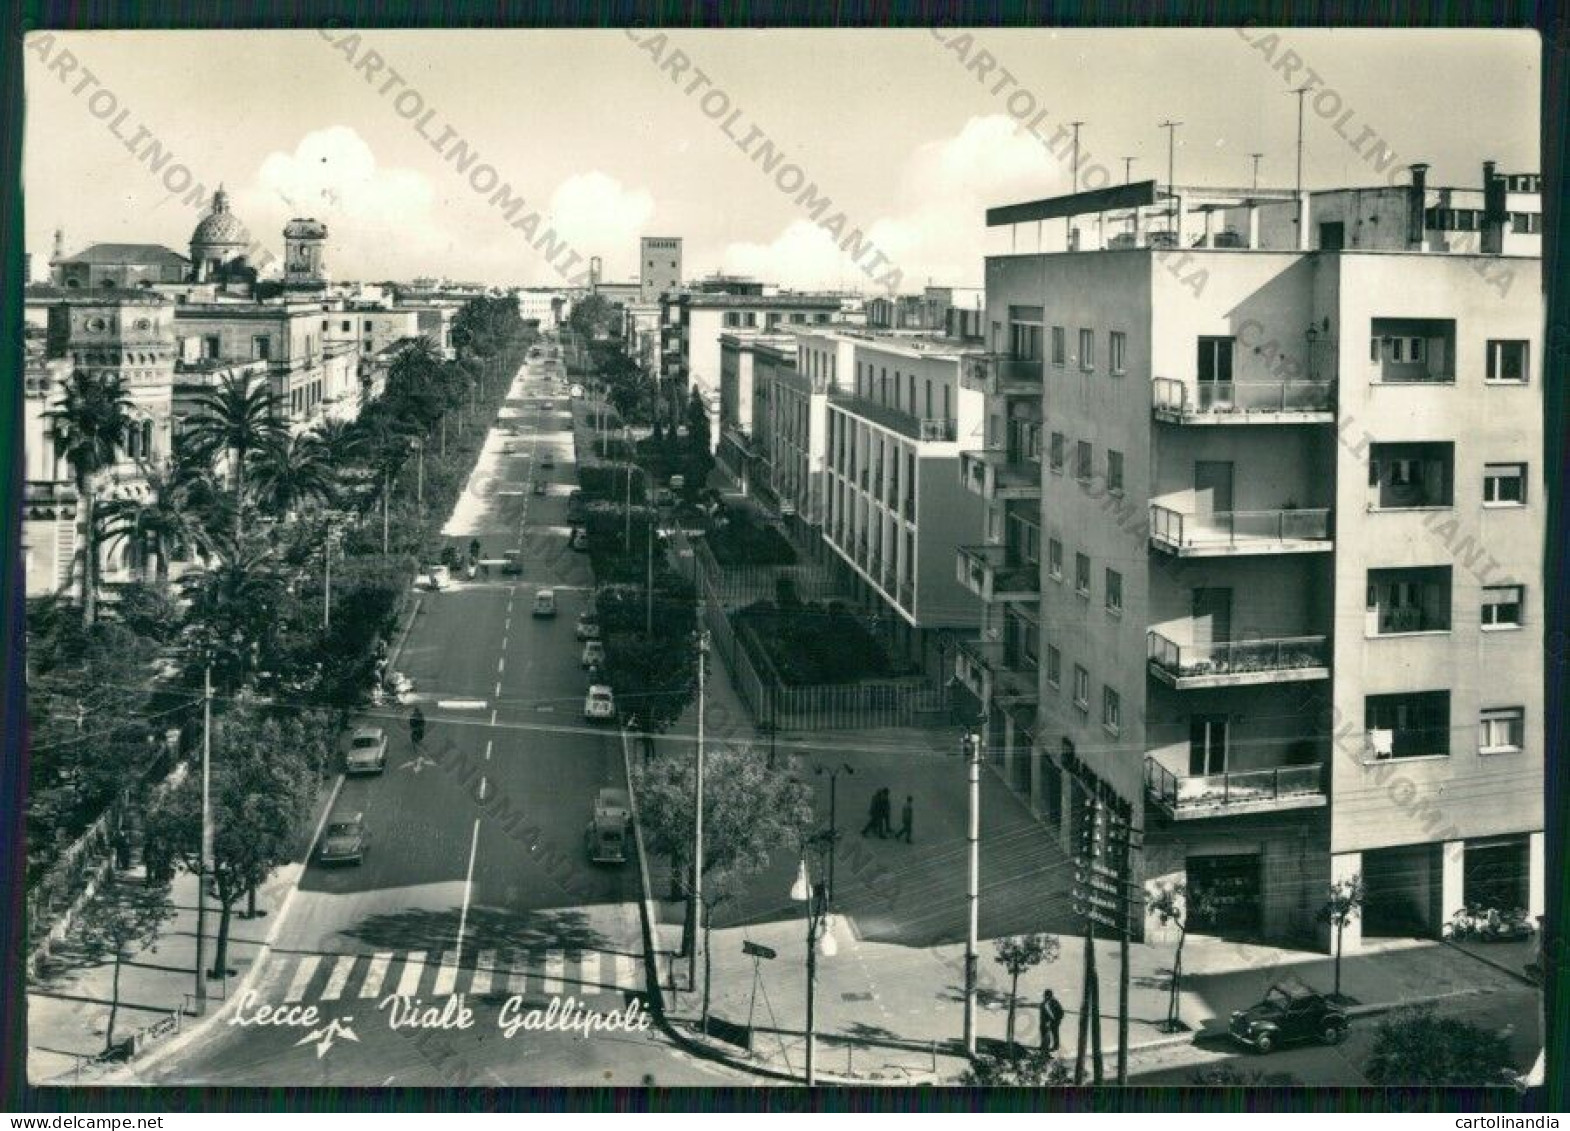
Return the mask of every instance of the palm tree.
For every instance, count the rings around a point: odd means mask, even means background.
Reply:
[[[253,456],[285,438],[287,430],[279,411],[277,397],[264,377],[259,381],[252,374],[223,376],[218,388],[204,391],[194,398],[195,411],[185,427],[184,437],[192,451],[212,461],[221,453],[227,454],[233,512],[232,519],[235,542],[240,540],[245,508],[248,464]]]
[[[94,477],[102,470],[113,465],[131,426],[131,400],[125,380],[117,376],[74,371],[57,406],[47,413],[57,451],[71,466],[82,508],[85,537],[81,553],[82,566],[79,575],[84,619],[90,624],[96,620],[99,521],[95,512]]]
[[[330,502],[336,493],[336,482],[319,439],[309,433],[279,439],[261,449],[252,475],[253,483],[260,505],[276,517],[289,518],[301,504],[311,501]]]
[[[272,546],[252,540],[221,547],[211,568],[185,579],[185,594],[189,601],[186,621],[203,650],[211,657],[218,682],[231,690],[244,682],[252,654],[276,623],[277,609],[285,590]]]
[[[211,552],[212,540],[203,519],[209,513],[218,494],[209,474],[190,464],[175,464],[165,467],[151,467],[143,469],[151,490],[145,498],[111,500],[102,507],[102,535],[111,544],[124,540],[144,550],[150,545],[157,559],[156,576],[160,584],[168,581],[170,560]],[[147,565],[144,558],[143,581],[148,580]]]
[[[320,422],[310,434],[319,445],[321,457],[335,478],[341,476],[364,451],[366,444],[365,433],[358,420],[344,420],[336,418],[329,418]]]

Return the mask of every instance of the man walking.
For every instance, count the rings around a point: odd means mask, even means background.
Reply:
[[[413,745],[418,748],[423,742],[426,730],[426,721],[421,709],[417,704],[413,710],[409,722],[410,734]]]
[[[1060,1026],[1065,1013],[1063,1006],[1056,998],[1052,990],[1048,988],[1044,992],[1038,1008],[1038,1025],[1040,1033],[1040,1047],[1042,1052],[1048,1053],[1056,1052],[1060,1047]]]
[[[911,795],[907,795],[902,806],[902,823],[900,829],[895,835],[895,839],[902,839],[908,844],[913,844],[913,799]]]
[[[885,836],[884,826],[887,821],[887,789],[880,789],[875,791],[870,801],[868,821],[860,832],[863,837],[871,833],[881,837]]]

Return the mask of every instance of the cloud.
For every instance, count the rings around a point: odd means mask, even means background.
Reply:
[[[633,258],[631,274],[636,275],[636,251],[639,237],[646,232],[655,210],[654,198],[644,188],[632,188],[606,173],[596,170],[570,176],[557,187],[549,201],[548,218],[551,225],[582,257],[601,256],[605,261],[607,279],[620,279],[626,272],[626,261]]]
[[[891,180],[890,207],[880,215],[850,216],[894,267],[904,273],[903,291],[917,290],[929,279],[938,284],[979,284],[986,242],[985,209],[1002,203],[1043,197],[1069,191],[1071,172],[1047,150],[1043,141],[1022,129],[1006,114],[970,118],[958,134],[920,145]],[[751,274],[792,287],[844,286],[871,291],[873,282],[811,219],[793,219],[769,242],[732,242],[719,253],[724,270]]]
[[[330,273],[335,263],[353,264],[352,274],[363,279],[405,274],[412,256],[448,248],[451,242],[444,234],[436,206],[437,194],[425,175],[415,170],[380,165],[370,147],[352,127],[337,125],[305,134],[292,153],[273,151],[261,162],[254,184],[238,194],[233,209],[253,232],[278,233],[291,217],[310,216],[329,224],[327,263]],[[277,243],[280,260],[282,235],[261,237],[270,245]]]

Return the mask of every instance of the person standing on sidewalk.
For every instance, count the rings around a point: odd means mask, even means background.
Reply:
[[[1055,1052],[1061,1047],[1060,1028],[1065,1012],[1063,1006],[1056,998],[1052,989],[1048,988],[1044,992],[1038,1008],[1038,1026],[1040,1034],[1040,1047],[1042,1052],[1047,1053]]]
[[[870,832],[885,840],[889,834],[891,804],[889,791],[886,787],[878,789],[873,795],[869,809],[869,820],[861,832],[865,837]]]
[[[907,795],[902,806],[902,823],[900,829],[895,835],[895,840],[902,839],[908,844],[913,844],[913,799],[911,795]]]

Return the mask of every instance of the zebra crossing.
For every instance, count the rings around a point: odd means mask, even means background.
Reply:
[[[412,951],[333,954],[277,954],[274,959],[283,965],[277,981],[284,986],[283,1004],[379,998],[392,994],[429,999],[463,993],[471,997],[523,995],[573,995],[582,1001],[600,995],[615,996],[618,1006],[626,994],[645,992],[643,963],[631,955],[593,950],[570,951],[557,947],[528,951],[496,949],[465,953]]]

